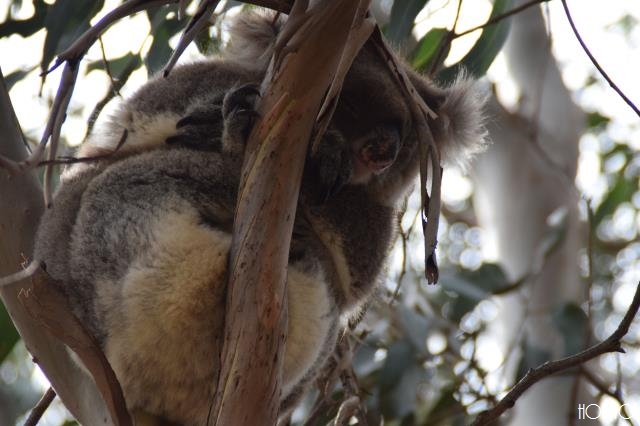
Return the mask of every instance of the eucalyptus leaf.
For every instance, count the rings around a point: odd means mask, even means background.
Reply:
[[[92,111],[89,118],[89,124],[87,128],[87,134],[89,134],[93,128],[99,115],[107,104],[120,90],[129,78],[132,73],[141,66],[142,62],[140,55],[130,53],[119,58],[111,60],[108,63],[110,73],[112,78],[112,87],[96,105]],[[106,67],[104,61],[97,61],[89,64],[87,68],[88,72],[94,70],[104,70]]]
[[[19,335],[12,323],[11,319],[2,303],[0,303],[0,363],[2,363],[18,341],[19,339]]]
[[[43,28],[48,10],[53,7],[41,0],[36,0],[33,2],[34,14],[30,17],[23,20],[14,20],[9,16],[4,22],[0,23],[0,38],[16,34],[24,37],[28,37]]]
[[[12,88],[14,84],[21,81],[32,71],[37,67],[36,66],[25,69],[21,69],[13,72],[8,75],[4,78],[6,86],[8,89]]]
[[[401,324],[409,341],[413,346],[415,350],[422,354],[426,353],[426,341],[430,328],[430,324],[428,320],[414,310],[404,305],[398,305],[397,308]]]
[[[415,50],[412,54],[411,60],[411,64],[413,68],[421,72],[427,70],[431,67],[439,52],[442,51],[441,58],[445,59],[450,49],[449,31],[445,28],[433,28],[423,37],[419,40]]]
[[[602,129],[611,121],[611,117],[605,116],[597,111],[587,113],[587,128],[594,130],[598,130]]]
[[[46,35],[41,64],[41,69],[45,71],[54,57],[63,51],[84,32],[90,27],[90,21],[102,8],[104,4],[104,0],[85,0],[81,1],[71,0],[57,0],[48,11],[44,23],[46,30]]]
[[[439,74],[439,79],[446,81],[453,81],[462,68],[466,70],[470,75],[476,78],[482,77],[486,72],[493,61],[502,48],[508,34],[510,25],[510,18],[505,18],[484,28],[480,37],[471,49],[460,62],[453,66],[445,69]],[[495,0],[491,14],[489,19],[499,16],[513,8],[515,0]]]
[[[417,399],[417,388],[420,383],[426,380],[426,372],[418,362],[412,345],[406,339],[392,344],[389,348],[385,364],[379,375],[380,395],[380,404],[383,415],[387,418],[402,418],[415,411]]]
[[[612,188],[605,196],[603,200],[594,212],[594,227],[600,224],[605,217],[614,213],[617,208],[621,203],[626,202],[638,191],[638,178],[626,178],[623,174],[619,174]]]
[[[545,350],[531,345],[528,343],[524,345],[522,356],[518,365],[517,376],[517,380],[519,380],[526,375],[528,371],[539,366],[552,359],[551,354]]]
[[[173,50],[169,44],[169,40],[181,30],[185,26],[187,21],[180,21],[177,19],[176,6],[171,7],[165,7],[148,11],[147,15],[151,26],[151,31],[153,35],[153,41],[144,60],[145,64],[150,75],[154,74],[163,68],[171,56]],[[168,18],[169,13],[175,13],[173,18]]]
[[[436,402],[431,409],[426,418],[424,424],[433,425],[442,425],[461,426],[467,424],[466,419],[464,414],[466,411],[464,407],[455,397],[456,388],[452,387],[445,387],[440,394],[440,395]]]
[[[450,319],[456,322],[460,321],[464,315],[473,310],[479,302],[486,299],[494,294],[512,286],[502,269],[498,264],[482,264],[479,269],[471,271],[461,271],[457,274],[443,274],[441,281],[443,290],[449,293],[450,300],[444,305],[444,313]]]
[[[141,59],[139,54],[128,53],[121,57],[109,60],[108,65],[110,74],[116,79],[121,79],[123,75],[128,72],[133,67],[141,66]],[[87,73],[96,70],[106,70],[106,63],[102,60],[94,61],[88,64],[87,69]]]
[[[429,0],[396,0],[393,4],[391,11],[389,23],[385,30],[385,36],[394,44],[399,45],[410,35],[413,28],[416,17]]]
[[[579,306],[574,303],[566,303],[555,310],[552,317],[553,323],[563,337],[565,345],[565,356],[569,356],[577,353],[586,347],[588,334],[589,321],[584,311]]]

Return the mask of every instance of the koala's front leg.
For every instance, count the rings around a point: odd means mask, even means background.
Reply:
[[[222,109],[223,95],[219,94],[211,97],[207,97],[191,105],[184,116],[177,122],[176,127],[177,132],[165,140],[166,144],[172,146],[181,146],[197,150],[214,151],[220,151],[221,147],[221,137],[223,130],[223,120]]]
[[[224,126],[222,140],[222,147],[224,152],[239,154],[244,152],[246,141],[253,126],[257,113],[255,110],[255,103],[258,96],[260,96],[259,86],[255,84],[246,84],[228,92],[224,98],[222,108],[222,114],[224,122]]]
[[[246,84],[225,92],[203,98],[191,105],[186,114],[176,124],[177,133],[167,138],[166,143],[173,146],[181,146],[198,150],[234,153],[240,153],[244,151],[245,141],[253,123],[255,115],[254,106],[255,100],[259,92],[256,84]]]

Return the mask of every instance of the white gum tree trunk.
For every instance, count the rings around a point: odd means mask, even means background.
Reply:
[[[534,7],[512,18],[511,33],[504,49],[510,71],[521,92],[519,111],[510,113],[493,98],[490,107],[490,134],[493,144],[474,164],[473,177],[475,185],[474,203],[480,224],[486,231],[488,241],[495,249],[495,255],[512,281],[534,272],[517,293],[498,298],[499,316],[489,329],[508,358],[501,373],[505,384],[513,383],[517,365],[523,351],[512,351],[514,341],[523,336],[527,346],[546,352],[554,359],[565,355],[564,340],[551,321],[554,309],[566,302],[581,302],[584,298],[584,286],[580,279],[577,260],[582,237],[579,227],[578,207],[579,197],[573,183],[577,167],[579,138],[584,128],[582,111],[572,102],[569,91],[564,85],[556,62],[551,53],[541,9]],[[590,403],[581,389],[577,397],[571,396],[575,380],[573,376],[548,378],[536,384],[519,399],[508,418],[511,425],[570,425],[569,415],[577,415],[577,403]],[[563,237],[546,260],[539,259],[544,240],[549,238],[549,215],[556,211],[564,213]]]

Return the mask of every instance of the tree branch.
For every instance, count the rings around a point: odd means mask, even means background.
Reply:
[[[28,312],[39,324],[42,328],[74,351],[85,367],[89,371],[108,410],[113,424],[121,426],[129,426],[133,424],[128,412],[122,391],[114,372],[96,340],[86,331],[81,323],[74,315],[64,295],[58,290],[60,283],[56,284],[46,272],[41,269],[31,278],[32,284],[30,288],[21,290],[18,297]],[[67,405],[72,401],[66,400]]]
[[[499,22],[523,11],[535,5],[550,1],[551,0],[532,0],[508,11],[494,17],[482,24],[459,33],[454,33],[451,38],[452,39],[458,38],[489,26]]]
[[[364,23],[368,4],[366,0],[361,2],[347,1],[317,2],[308,10],[306,2],[296,2],[276,44],[274,63],[264,80],[261,101],[257,108],[261,119],[255,124],[247,144],[235,217],[230,262],[225,321],[225,334],[216,396],[212,410],[212,422],[216,424],[276,424],[280,400],[281,369],[287,323],[286,268],[303,166],[312,129],[322,101],[331,83],[341,84],[336,74],[342,60],[350,64],[359,48],[345,47],[363,40],[348,37]]]
[[[471,426],[479,426],[489,424],[515,405],[518,398],[533,385],[544,378],[573,367],[581,365],[603,354],[613,352],[625,353],[621,345],[621,340],[628,332],[630,326],[640,307],[640,283],[639,283],[632,301],[627,311],[616,330],[605,340],[572,356],[558,360],[547,362],[536,368],[530,370],[494,407],[478,415]]]
[[[47,143],[51,142],[49,160],[55,159],[57,152],[57,147],[62,125],[66,116],[67,107],[74,90],[78,67],[80,60],[85,53],[110,26],[124,17],[151,7],[177,2],[179,0],[130,0],[110,12],[77,39],[72,45],[59,55],[54,64],[46,73],[50,72],[62,64],[66,63],[47,123],[39,144],[32,154],[22,161],[17,162],[5,157],[0,157],[0,165],[14,174],[26,170],[30,170],[42,160]],[[51,196],[51,172],[48,166],[45,172],[45,204],[49,204]]]
[[[111,417],[92,379],[82,372],[71,358],[63,344],[44,330],[39,322],[30,315],[18,298],[19,292],[30,284],[24,281],[17,281],[10,284],[4,283],[0,288],[0,296],[6,308],[28,349],[71,412],[81,423],[91,424],[96,415],[107,420]],[[0,202],[0,226],[3,230],[0,240],[0,276],[4,276],[15,272],[21,263],[23,255],[32,253],[35,229],[43,210],[43,205],[37,178],[31,173],[25,173],[9,178],[6,173],[0,173],[0,192],[5,202]],[[0,132],[3,136],[0,146],[0,155],[17,163],[27,156],[26,151],[3,79],[0,72]]]
[[[37,426],[40,420],[54,399],[56,394],[53,388],[49,387],[37,404],[32,410],[28,417],[23,426]]]

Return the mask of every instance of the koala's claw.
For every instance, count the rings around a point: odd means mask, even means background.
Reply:
[[[222,109],[222,114],[225,119],[236,113],[241,113],[243,114],[249,112],[251,117],[255,117],[256,113],[254,108],[256,99],[257,97],[261,96],[259,85],[252,83],[247,83],[231,90],[224,97]]]
[[[220,104],[211,103],[203,103],[193,108],[186,115],[176,122],[176,133],[166,138],[165,143],[169,145],[186,147],[199,150],[220,150],[220,137],[222,133],[222,121],[223,121]]]
[[[227,152],[243,152],[246,140],[253,126],[254,121],[258,114],[254,107],[256,99],[260,94],[258,84],[248,83],[231,90],[224,97],[222,108],[222,114],[224,121],[224,130],[222,142],[223,150]]]
[[[183,127],[190,126],[209,125],[213,123],[219,123],[222,119],[221,109],[218,105],[214,105],[209,108],[196,109],[190,113],[186,116],[180,119],[176,124],[176,128],[179,129]]]

